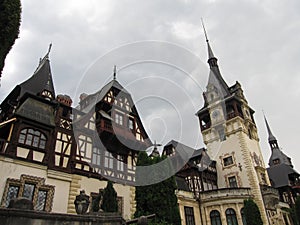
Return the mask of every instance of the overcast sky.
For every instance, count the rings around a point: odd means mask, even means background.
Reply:
[[[291,157],[296,169],[300,171],[299,146],[298,142],[300,131],[299,105],[300,89],[300,55],[299,51],[300,29],[300,1],[296,0],[283,1],[279,0],[163,0],[142,1],[138,0],[67,0],[55,1],[22,0],[23,11],[20,35],[7,58],[1,81],[0,100],[3,100],[13,87],[31,76],[38,64],[38,60],[46,54],[50,42],[54,43],[50,55],[53,77],[57,94],[67,94],[71,96],[75,107],[80,92],[93,93],[98,90],[111,79],[113,64],[118,66],[118,81],[131,93],[151,139],[165,144],[171,139],[178,140],[192,147],[204,147],[200,135],[198,121],[194,114],[203,104],[202,93],[205,88],[208,77],[207,50],[200,17],[204,19],[211,45],[218,60],[222,75],[230,87],[238,80],[241,84],[249,104],[256,111],[255,118],[259,133],[261,149],[267,163],[270,155],[262,109],[266,114],[272,130],[284,152]]]

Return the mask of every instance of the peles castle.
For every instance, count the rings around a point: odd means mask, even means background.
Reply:
[[[135,175],[138,150],[145,150],[153,145],[146,131],[130,94],[116,79],[115,72],[112,80],[94,94],[81,94],[78,107],[73,108],[71,98],[67,95],[56,95],[51,70],[48,52],[40,62],[32,76],[22,83],[18,84],[6,97],[0,105],[0,166],[1,170],[0,183],[1,208],[7,208],[12,199],[18,197],[27,198],[33,202],[34,210],[57,213],[76,214],[74,201],[81,189],[90,196],[91,202],[106,185],[108,180],[113,180],[118,197],[118,209],[123,218],[130,219],[136,211],[135,192]],[[271,151],[268,168],[265,164],[260,147],[254,116],[254,111],[249,105],[238,82],[231,86],[227,85],[220,72],[217,60],[207,39],[208,61],[210,71],[206,88],[203,107],[196,112],[200,128],[206,148],[194,149],[173,140],[164,146],[162,154],[175,159],[181,151],[191,151],[191,156],[182,168],[175,175],[177,187],[176,191],[182,224],[191,225],[246,225],[243,212],[244,200],[252,198],[258,206],[264,224],[289,225],[293,224],[287,209],[293,206],[300,191],[299,173],[293,169],[291,159],[280,150],[277,140],[271,130],[265,117]]]

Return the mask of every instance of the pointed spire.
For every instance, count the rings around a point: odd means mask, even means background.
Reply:
[[[50,43],[49,46],[48,51],[46,55],[49,56],[52,46],[52,43]]]
[[[116,69],[116,65],[114,65],[113,76],[113,80],[116,80],[116,76],[117,70]]]
[[[204,32],[207,44],[208,50],[208,59],[212,59],[212,58],[216,59],[216,58],[213,53],[213,52],[209,43],[209,41],[206,30],[204,25],[203,18],[201,18],[202,25]]]
[[[202,17],[201,20],[205,36],[207,44],[208,50],[208,61],[207,61],[210,67],[210,71],[208,83],[208,85],[213,86],[219,90],[220,97],[224,97],[230,94],[228,88],[229,88],[227,84],[223,78],[220,72],[217,61],[218,61],[216,57],[214,55],[210,45],[209,42],[206,30],[204,24]]]
[[[47,52],[43,59],[41,59],[37,68],[31,77],[27,80],[20,84],[21,89],[20,96],[21,96],[26,92],[33,93],[31,94],[37,95],[41,94],[45,91],[49,93],[51,93],[52,98],[55,98],[55,94],[54,85],[52,77],[50,62],[49,58],[49,54],[51,50],[52,44],[50,44]]]
[[[207,61],[210,66],[210,68],[215,70],[217,71],[213,71],[219,73],[220,73],[218,67],[218,62],[217,64],[218,59],[214,56],[211,46],[210,46],[206,30],[204,24],[202,17],[201,19],[203,28],[207,44],[208,52],[208,61]]]
[[[268,138],[269,142],[272,141],[276,141],[276,139],[274,135],[273,135],[267,120],[265,115],[264,113],[264,118],[268,133],[269,137]]]
[[[285,164],[292,167],[293,169],[292,161],[291,163],[291,158],[284,154],[279,147],[277,140],[273,134],[272,133],[264,112],[263,111],[264,117],[264,118],[268,132],[269,137],[268,139],[272,152],[269,161],[269,165],[270,167],[279,165],[280,164]]]

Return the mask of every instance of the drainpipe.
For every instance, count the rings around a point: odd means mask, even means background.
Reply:
[[[199,197],[195,200],[197,200],[199,206],[200,216],[201,221],[201,225],[205,225],[203,224],[202,211],[201,206],[201,202],[200,191],[199,193]]]

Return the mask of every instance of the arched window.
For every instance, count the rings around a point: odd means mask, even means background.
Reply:
[[[222,224],[219,211],[215,210],[212,210],[210,213],[211,225],[222,225]]]
[[[228,209],[227,209],[225,213],[226,213],[226,215],[227,225],[238,225],[238,224],[235,211],[233,210],[235,209],[230,208]]]
[[[241,214],[243,225],[247,225],[247,224],[244,212],[244,208],[241,209]]]
[[[24,144],[30,146],[36,147],[41,149],[45,149],[46,143],[46,136],[42,133],[40,131],[29,128],[24,128],[26,129],[21,130],[18,141],[19,143]]]

